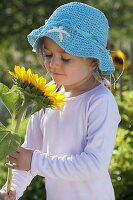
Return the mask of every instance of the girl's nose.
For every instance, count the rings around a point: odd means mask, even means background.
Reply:
[[[54,56],[53,55],[50,61],[50,67],[53,68],[58,67],[60,64],[60,59]]]

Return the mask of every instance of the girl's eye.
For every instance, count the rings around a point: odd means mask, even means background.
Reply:
[[[45,58],[51,59],[53,55],[49,54],[45,54]],[[62,57],[61,60],[64,62],[68,62],[72,59],[67,59]]]
[[[62,61],[64,62],[68,62],[72,59],[68,59],[62,58]]]
[[[49,58],[53,56],[51,55],[49,55],[45,54],[46,55],[44,56]]]

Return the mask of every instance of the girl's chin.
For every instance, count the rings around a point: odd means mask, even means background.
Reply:
[[[57,79],[52,77],[52,78],[56,84],[63,85],[63,82]]]
[[[64,82],[62,81],[64,80],[60,80],[62,79],[54,76],[52,76],[52,80],[53,79],[55,83],[63,85]]]

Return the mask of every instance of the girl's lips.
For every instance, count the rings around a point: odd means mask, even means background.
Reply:
[[[62,75],[64,74],[56,73],[52,73],[52,75]]]

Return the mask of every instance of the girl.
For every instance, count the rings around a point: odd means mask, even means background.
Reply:
[[[15,152],[9,155],[8,158],[11,163],[6,165],[14,170],[12,185],[13,190],[10,196],[3,194],[8,199],[18,199],[22,196],[25,189],[30,183],[34,176],[39,175],[46,178],[46,182],[47,200],[114,200],[114,192],[108,170],[111,157],[115,142],[116,134],[120,118],[118,108],[112,93],[101,83],[104,79],[104,75],[111,75],[114,71],[114,67],[112,63],[110,55],[106,48],[109,27],[108,22],[104,14],[99,10],[85,4],[77,2],[72,2],[59,7],[55,11],[42,27],[32,31],[28,36],[28,41],[32,46],[34,51],[38,53],[43,58],[43,64],[54,81],[57,85],[57,90],[63,91],[66,98],[67,104],[62,106],[62,112],[57,110],[51,109],[41,110],[32,116],[28,126],[24,144]],[[4,192],[4,187],[1,191]]]

